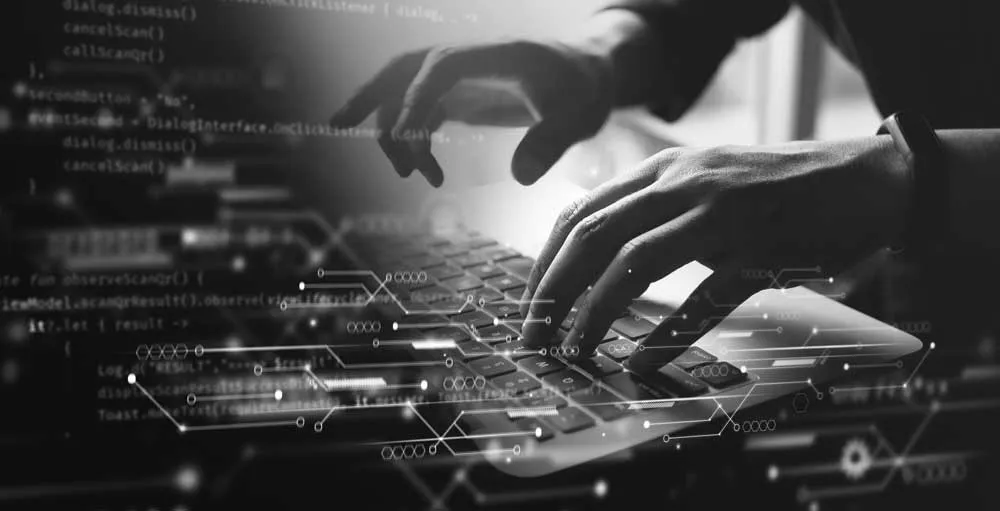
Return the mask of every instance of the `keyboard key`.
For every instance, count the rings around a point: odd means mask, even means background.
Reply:
[[[502,268],[524,280],[528,279],[534,263],[532,259],[524,257],[511,259],[498,263]]]
[[[494,324],[494,318],[478,310],[474,310],[451,317],[451,322],[467,325],[476,328],[490,326]]]
[[[639,378],[635,373],[629,372],[620,372],[603,379],[602,383],[606,385],[620,394],[627,399],[636,401],[643,400],[650,400],[667,398],[669,395],[653,388]]]
[[[526,286],[522,285],[507,290],[503,292],[507,299],[514,302],[519,302],[522,300],[524,291]],[[517,303],[518,306],[522,305],[521,303]]]
[[[591,427],[595,424],[594,420],[587,415],[579,408],[562,408],[557,415],[551,416],[546,416],[547,422],[551,423],[555,428],[564,433],[570,433]]]
[[[637,346],[636,344],[626,339],[620,338],[615,340],[601,344],[597,348],[598,352],[616,361],[620,361],[629,357],[636,350]]]
[[[506,302],[502,302],[500,303],[489,303],[482,307],[484,311],[492,315],[501,319],[508,318],[519,314],[519,305]]]
[[[682,369],[689,371],[695,367],[704,364],[715,362],[718,358],[697,347],[693,346],[674,359],[671,363]]]
[[[544,377],[543,381],[552,386],[562,393],[569,394],[592,386],[592,381],[580,373],[569,369],[565,369],[553,374]]]
[[[530,408],[562,408],[568,404],[564,398],[553,392],[543,388],[532,391],[520,399],[520,403],[525,407]]]
[[[403,263],[409,266],[422,269],[427,269],[443,265],[446,263],[445,259],[439,256],[431,254],[425,254],[427,255],[408,257],[402,259]]]
[[[441,281],[441,285],[459,293],[464,293],[483,286],[483,281],[477,277],[470,275],[464,275]]]
[[[605,421],[612,421],[628,414],[628,410],[629,404],[625,403],[618,397],[610,392],[597,388],[594,390],[585,390],[569,396],[589,411]]]
[[[447,279],[463,275],[464,273],[462,269],[451,264],[447,264],[435,267],[427,270],[428,275],[439,280]]]
[[[439,254],[447,258],[451,258],[457,256],[468,253],[470,249],[466,244],[455,244],[450,242],[447,244],[442,246],[436,247]]]
[[[537,441],[542,442],[552,438],[554,435],[554,431],[547,425],[543,423],[538,419],[533,417],[527,417],[516,420],[515,424],[518,429],[528,432],[534,432]]]
[[[671,364],[666,364],[658,370],[659,374],[665,377],[665,384],[682,396],[695,396],[703,394],[709,391],[708,387],[705,383],[684,371]]]
[[[473,275],[481,279],[486,279],[502,275],[504,275],[504,271],[495,265],[487,263],[487,264],[480,265],[469,268],[467,271]]]
[[[489,262],[489,259],[482,253],[473,252],[471,253],[465,254],[453,257],[451,261],[459,266],[466,268],[482,265]]]
[[[463,361],[467,361],[476,358],[488,356],[494,354],[493,349],[484,343],[473,341],[464,342],[457,345]]]
[[[497,262],[502,261],[516,257],[518,257],[520,254],[512,249],[505,247],[496,247],[483,250],[483,254],[492,261]]]
[[[445,316],[422,314],[418,313],[404,316],[396,322],[400,326],[406,325],[415,328],[440,328],[445,326],[449,322]]]
[[[726,362],[716,362],[699,366],[692,369],[688,372],[693,376],[700,379],[713,387],[721,389],[740,383],[747,380],[747,375],[743,373],[736,367]]]
[[[491,278],[486,280],[486,283],[492,287],[502,291],[506,291],[520,286],[524,286],[525,282],[521,279],[512,275],[503,275],[503,276]]]
[[[495,378],[492,383],[500,389],[505,392],[507,396],[518,396],[540,388],[541,386],[538,380],[521,371],[512,372]]]
[[[623,367],[607,357],[600,355],[596,355],[587,359],[577,362],[576,365],[584,372],[598,379],[622,371]]]
[[[487,378],[492,378],[515,371],[516,367],[514,363],[509,360],[496,356],[491,356],[486,358],[470,361],[468,366],[474,371],[482,375]]]
[[[417,290],[411,292],[409,299],[414,302],[418,302],[428,304],[433,304],[447,300],[454,302],[457,300],[457,296],[452,290],[436,285]]]
[[[471,291],[464,294],[472,296],[472,303],[477,305],[481,302],[486,303],[502,300],[506,297],[499,291],[489,287],[482,287]]]
[[[628,338],[633,340],[637,340],[646,336],[654,330],[656,325],[644,319],[632,315],[628,315],[613,322],[611,328],[615,331]]]
[[[541,377],[563,369],[565,368],[565,364],[554,358],[535,355],[519,361],[518,364],[531,374],[537,377]]]
[[[522,338],[515,338],[515,340],[509,343],[502,343],[494,345],[494,350],[500,352],[509,353],[509,355],[512,359],[517,360],[539,354],[539,348],[535,348],[526,346],[527,341]]]
[[[481,249],[487,247],[491,247],[499,243],[495,240],[483,237],[475,237],[477,238],[472,238],[464,243],[471,249],[476,250]]]
[[[429,340],[449,340],[453,341],[457,344],[470,341],[471,338],[468,332],[463,329],[454,327],[447,327],[434,330],[426,333],[423,337]]]
[[[480,338],[481,341],[490,344],[494,344],[507,342],[511,342],[518,337],[518,333],[504,325],[493,325],[487,327],[481,328],[477,330],[477,334]]]

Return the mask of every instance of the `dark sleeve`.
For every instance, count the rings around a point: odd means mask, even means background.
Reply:
[[[783,18],[789,9],[791,0],[613,0],[607,9],[623,8],[637,13],[651,26],[660,42],[666,49],[669,61],[664,63],[670,75],[670,87],[648,105],[655,114],[669,121],[678,120],[696,100],[714,75],[720,64],[733,48],[737,40],[758,35],[771,27]]]

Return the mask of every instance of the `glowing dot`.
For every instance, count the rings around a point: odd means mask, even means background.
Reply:
[[[244,257],[240,256],[237,256],[232,259],[231,266],[232,270],[236,272],[242,272],[246,267],[246,261]]]
[[[541,427],[536,427],[535,430],[535,436],[540,439],[543,433],[543,432]]]
[[[304,366],[304,370],[307,371],[311,371],[311,364],[307,364]]]
[[[850,367],[849,363],[844,363],[843,368],[846,371],[850,369]]]
[[[768,320],[768,314],[766,313],[765,312],[762,316],[762,318],[766,320],[767,318]]]
[[[183,433],[187,431],[187,426],[185,425],[180,425],[178,428],[181,433]]]
[[[604,479],[600,479],[595,482],[594,489],[594,493],[598,498],[602,498],[606,496],[608,492],[608,484]]]
[[[466,474],[464,470],[457,470],[454,475],[454,479],[459,482],[460,482],[465,480]]]
[[[506,461],[506,463],[510,464],[512,461],[513,460],[509,457],[507,457],[505,461]]]
[[[814,327],[813,327],[811,332],[813,333],[811,334],[817,334],[818,332],[818,328]]]
[[[498,326],[500,324],[500,320],[498,318],[494,318],[493,323],[494,326]]]
[[[807,379],[807,384],[812,384],[812,379],[810,378]]]
[[[305,289],[305,283],[303,282],[299,282],[299,286],[300,291]]]
[[[423,380],[420,382],[420,386],[421,390],[427,390],[428,386],[428,382],[427,380]]]
[[[650,423],[647,419],[647,421],[644,421],[643,425],[644,429],[648,429],[650,427]]]
[[[936,345],[936,343],[935,342],[931,342],[929,346],[930,349],[935,349]]]
[[[283,392],[279,389],[280,390],[275,390],[274,395],[275,400],[279,401],[281,400],[283,396]]]
[[[55,195],[55,202],[59,205],[63,207],[70,207],[74,201],[72,193],[66,189],[62,189],[57,191]]]
[[[774,465],[772,465],[768,467],[767,476],[770,481],[776,481],[779,475],[778,467]]]
[[[902,388],[906,389],[908,385],[908,384],[904,382],[901,386]]]
[[[199,474],[194,468],[186,467],[179,471],[175,479],[175,483],[180,490],[187,492],[195,490],[199,484]]]
[[[633,272],[631,271],[633,270],[629,269],[626,271],[630,274]]]
[[[23,82],[19,82],[14,85],[13,90],[13,94],[17,97],[23,97],[27,92],[27,85]]]
[[[677,332],[676,330],[672,330],[671,332],[671,336],[675,337],[677,336]]]
[[[747,372],[747,368],[745,365],[740,367],[740,371],[743,373],[745,373]]]
[[[127,382],[130,384],[135,384],[136,382],[136,376],[134,373],[130,373],[127,377]]]
[[[903,457],[895,457],[893,461],[894,465],[898,467],[900,467],[904,465],[905,461]]]
[[[318,265],[324,261],[324,255],[323,251],[319,250],[311,250],[310,253],[309,258],[312,265]],[[322,279],[322,275],[318,275],[321,277]]]
[[[398,329],[398,324],[397,322],[393,322],[392,327],[393,331],[399,330]]]
[[[834,278],[833,277],[829,277],[831,278],[828,278],[828,283],[832,284],[834,282]]]
[[[316,327],[318,323],[316,319],[317,318],[311,318],[309,321],[309,326],[313,328],[315,328]]]

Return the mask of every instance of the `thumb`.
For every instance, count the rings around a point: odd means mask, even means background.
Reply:
[[[600,128],[601,122],[585,122],[581,119],[561,117],[557,118],[546,118],[529,129],[515,151],[512,161],[512,172],[516,180],[523,185],[533,184],[553,166],[571,146],[594,135]]]

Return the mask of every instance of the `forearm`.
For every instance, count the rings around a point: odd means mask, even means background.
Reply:
[[[603,10],[595,14],[570,43],[602,60],[605,66],[611,72],[614,94],[614,106],[619,107],[645,105],[656,102],[659,97],[670,92],[668,55],[653,27],[637,13],[622,9]]]
[[[1000,201],[996,198],[1000,190],[1000,129],[983,130],[944,130],[938,131],[944,150],[950,178],[950,194],[948,198],[951,215],[951,234],[956,250],[974,251],[983,253],[1000,252],[1000,235],[997,228],[1000,221]]]

